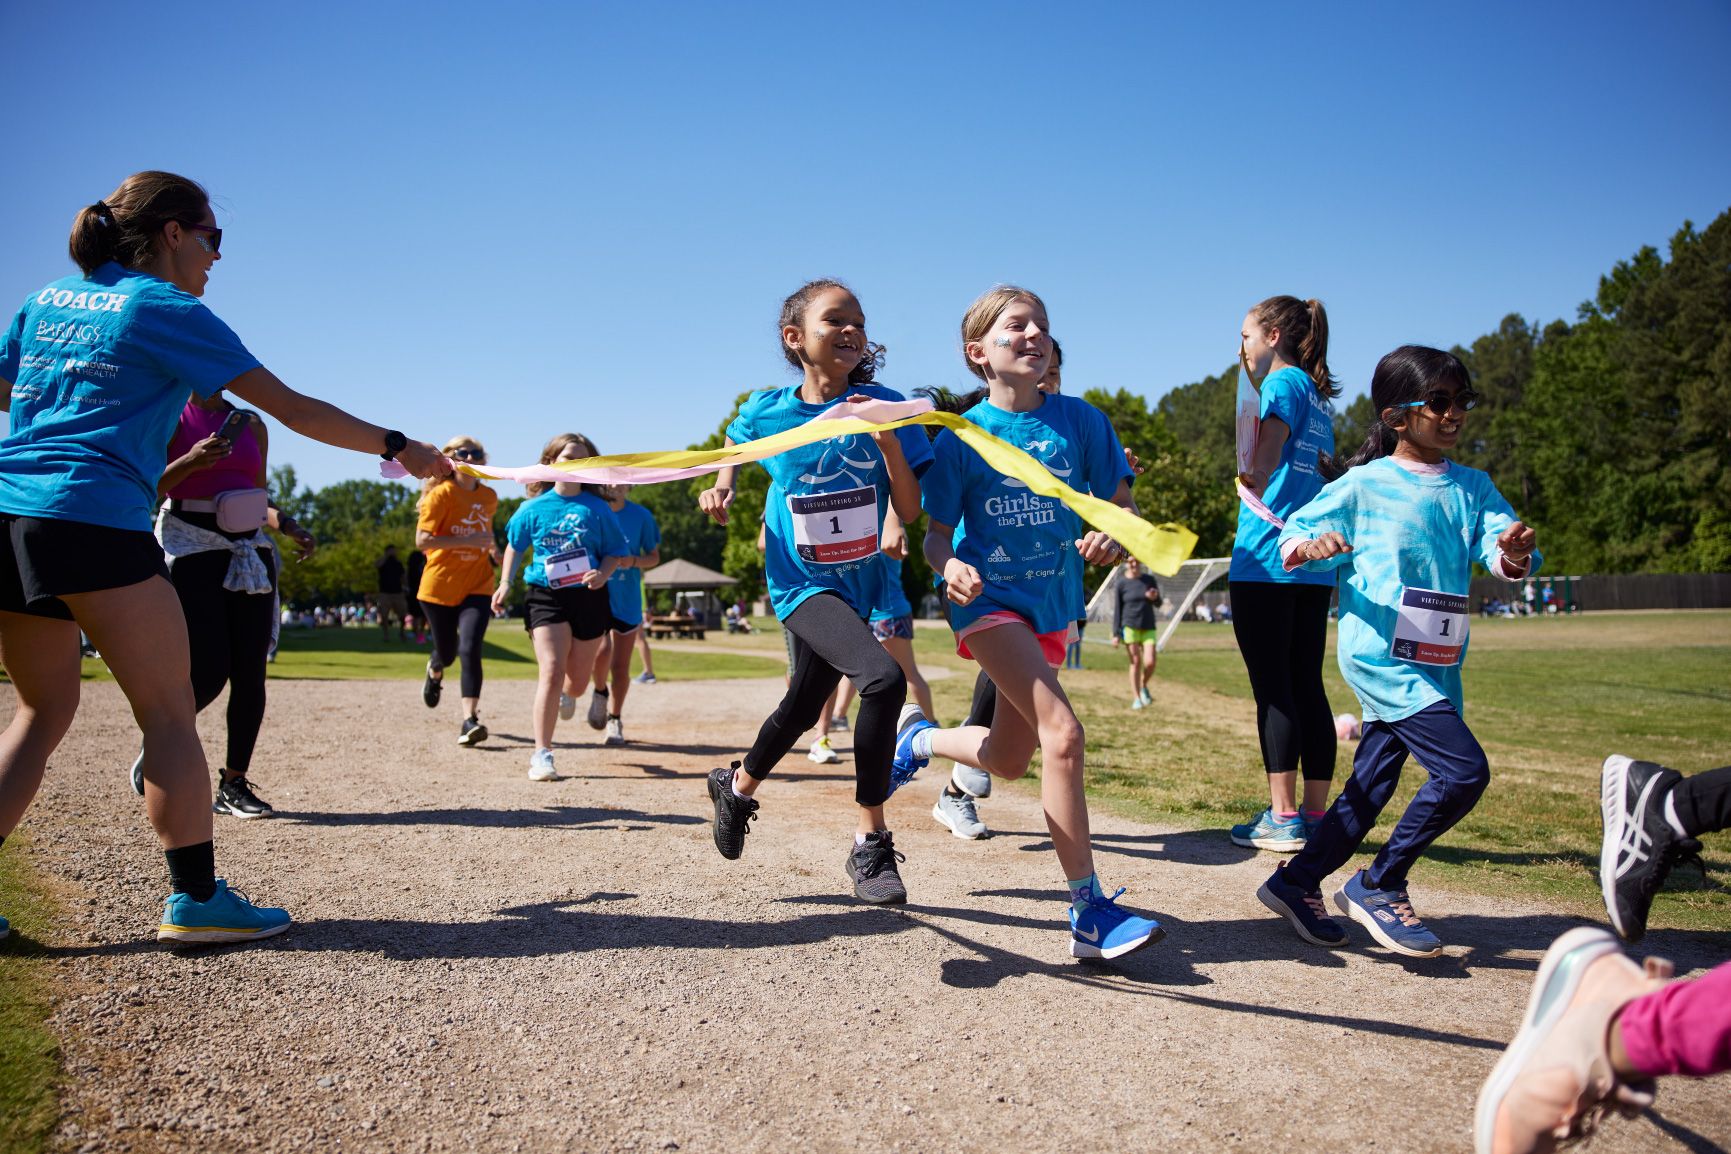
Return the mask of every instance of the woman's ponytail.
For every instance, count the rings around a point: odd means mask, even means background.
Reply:
[[[102,265],[117,259],[118,228],[113,218],[112,211],[106,202],[100,201],[80,211],[74,222],[69,239],[69,253],[73,261],[87,275]]]
[[[168,172],[146,171],[130,175],[108,197],[82,209],[76,217],[69,236],[68,249],[70,257],[86,276],[111,260],[131,269],[141,268],[154,257],[157,239],[164,225],[171,221],[198,222],[209,210],[208,194],[196,182]]]
[[[1326,311],[1318,299],[1301,300],[1288,294],[1267,298],[1250,311],[1264,332],[1279,331],[1280,340],[1276,350],[1282,358],[1303,370],[1311,379],[1320,395],[1332,399],[1340,394],[1340,386],[1327,365],[1328,327]]]

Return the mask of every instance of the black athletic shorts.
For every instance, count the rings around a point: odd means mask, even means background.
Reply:
[[[59,595],[98,592],[137,584],[153,576],[169,577],[161,546],[151,532],[119,529],[80,522],[0,514],[0,610],[68,621],[74,617]]]
[[[575,640],[588,641],[602,637],[611,627],[612,621],[610,597],[607,588],[592,589],[579,585],[556,590],[533,584],[527,586],[525,601],[525,627],[531,631],[538,627],[563,622],[571,627]]]
[[[634,624],[625,622],[617,617],[612,617],[610,628],[614,633],[623,634],[627,634],[633,632],[641,627],[641,621]]]

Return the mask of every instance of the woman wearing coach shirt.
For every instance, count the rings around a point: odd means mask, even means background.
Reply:
[[[303,434],[336,446],[393,457],[422,477],[448,468],[434,447],[372,425],[287,387],[252,356],[234,333],[199,301],[223,239],[201,186],[163,171],[130,176],[107,199],[80,210],[70,234],[69,252],[81,271],[27,297],[0,343],[0,376],[7,385],[12,430],[0,443],[0,652],[20,702],[0,742],[0,841],[16,827],[38,790],[48,758],[70,726],[79,696],[79,629],[98,646],[143,729],[146,811],[165,849],[172,887],[158,930],[159,939],[172,942],[239,941],[279,934],[291,921],[286,911],[256,906],[215,877],[210,782],[197,734],[185,619],[150,526],[167,447],[188,394],[206,398],[223,389]]]

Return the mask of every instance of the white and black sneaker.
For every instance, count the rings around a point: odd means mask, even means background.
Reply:
[[[849,854],[845,867],[847,875],[853,883],[856,896],[866,902],[884,905],[905,903],[908,895],[896,865],[907,859],[894,849],[891,831],[884,830],[867,834],[863,843],[856,843]]]
[[[144,753],[141,748],[131,767],[130,772],[130,782],[134,793],[141,797],[144,795],[144,788],[143,767]]]
[[[425,676],[422,695],[424,704],[429,708],[436,708],[440,701],[442,690],[442,677],[435,677],[433,665],[429,662]]]
[[[476,746],[485,741],[490,735],[486,727],[478,721],[478,716],[471,716],[464,719],[462,723],[459,736],[457,740],[459,745],[465,747],[471,747]]]
[[[621,718],[610,715],[606,721],[606,733],[602,744],[608,746],[619,746],[625,744],[626,740],[623,735]]]
[[[274,816],[274,809],[253,792],[247,779],[242,776],[223,779],[218,788],[212,807],[214,813],[225,814],[244,819],[264,818]]]
[[[1666,818],[1666,800],[1672,789],[1683,779],[1680,773],[1654,763],[1636,761],[1621,755],[1607,756],[1601,771],[1601,810],[1603,830],[1599,872],[1602,894],[1614,930],[1625,942],[1636,942],[1644,935],[1652,900],[1674,866],[1689,858],[1699,863],[1700,841],[1679,834]]]

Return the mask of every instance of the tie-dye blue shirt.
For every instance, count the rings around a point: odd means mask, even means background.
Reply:
[[[1484,472],[1453,463],[1441,474],[1414,474],[1385,456],[1347,471],[1289,518],[1278,543],[1339,532],[1353,551],[1302,566],[1311,573],[1339,572],[1338,663],[1344,679],[1359,698],[1365,721],[1399,721],[1445,699],[1462,711],[1461,665],[1428,665],[1396,658],[1391,651],[1403,589],[1421,589],[1466,596],[1474,560],[1490,568],[1498,558],[1497,538],[1517,520],[1512,509]],[[1529,572],[1537,572],[1543,558],[1535,551]],[[1466,638],[1462,638],[1461,660],[1464,664]]]

